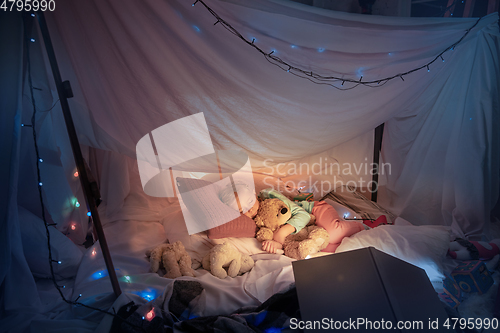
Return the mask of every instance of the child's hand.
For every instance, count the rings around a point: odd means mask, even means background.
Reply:
[[[283,224],[278,230],[274,232],[273,239],[273,240],[282,244],[284,243],[286,237],[297,230],[293,226],[288,224]]]
[[[276,241],[272,240],[267,240],[262,243],[262,249],[267,252],[272,253],[276,253],[277,250],[281,250],[282,248],[282,244]]]

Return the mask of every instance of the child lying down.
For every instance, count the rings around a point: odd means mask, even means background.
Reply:
[[[366,222],[342,220],[333,206],[324,201],[318,201],[310,202],[306,201],[296,202],[292,201],[279,192],[271,188],[263,190],[256,196],[245,183],[236,183],[235,185],[244,215],[254,219],[259,207],[259,199],[279,199],[284,202],[291,212],[291,218],[275,232],[272,240],[262,242],[262,249],[267,252],[274,253],[283,248],[284,239],[289,235],[297,233],[309,223],[312,214],[316,219],[315,224],[326,229],[329,235],[329,244],[322,252],[334,252],[345,237],[349,237],[361,231],[371,229],[385,223],[385,221]],[[465,260],[488,260],[500,253],[500,239],[489,242],[480,242],[457,239],[449,244],[448,256],[454,259]],[[233,192],[233,187],[229,186],[221,191],[220,198],[226,204],[237,209],[237,205]]]

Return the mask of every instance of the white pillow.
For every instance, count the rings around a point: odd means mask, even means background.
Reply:
[[[19,206],[18,209],[20,227],[24,253],[28,264],[33,275],[40,278],[52,278],[49,263],[49,254],[46,231],[43,220],[38,217],[29,211]],[[75,276],[83,255],[82,250],[58,230],[52,226],[49,227],[51,250],[53,260],[60,261],[61,265],[56,262],[52,264],[56,278],[71,278]]]
[[[381,251],[419,267],[425,270],[431,282],[436,283],[440,283],[444,278],[445,267],[443,265],[449,245],[450,232],[448,227],[440,226],[418,226],[408,225],[404,226],[385,225],[369,230],[362,231],[351,236],[344,238],[335,253],[339,253],[366,247],[373,247]]]
[[[172,244],[177,241],[181,241],[191,258],[200,262],[204,256],[208,253],[213,246],[213,244],[207,236],[206,232],[202,232],[191,235],[189,235],[184,219],[183,213],[179,203],[176,199],[164,212],[163,218],[161,219],[168,241]]]

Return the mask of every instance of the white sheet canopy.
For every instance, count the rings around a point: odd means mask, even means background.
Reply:
[[[215,149],[242,149],[252,157],[254,166],[267,159],[266,165],[280,162],[305,161],[310,163],[335,159],[338,163],[371,162],[371,146],[359,143],[371,138],[373,129],[381,123],[386,123],[382,154],[387,174],[387,194],[383,203],[415,224],[456,224],[456,230],[469,237],[479,237],[488,225],[491,210],[498,198],[499,177],[498,94],[498,19],[496,14],[483,18],[459,44],[427,68],[388,82],[380,87],[358,86],[349,90],[339,90],[330,86],[312,83],[270,64],[264,56],[225,29],[202,5],[180,1],[128,1],[71,1],[58,4],[58,10],[49,16],[64,66],[63,73],[78,89],[72,107],[82,142],[90,146],[134,156],[136,142],[153,129],[191,114],[204,112]],[[248,40],[253,40],[264,51],[273,53],[291,65],[326,76],[330,75],[355,80],[374,81],[406,72],[426,64],[463,37],[478,19],[405,18],[365,16],[327,11],[284,1],[233,1],[206,1],[209,6]],[[353,83],[334,82],[336,88],[353,87]],[[286,182],[281,169],[270,167],[263,172],[279,172]],[[304,175],[288,175],[295,181],[309,178]],[[312,176],[333,176],[325,171]],[[342,169],[345,182],[350,177]],[[352,139],[356,140],[345,146],[340,145]]]
[[[107,0],[57,1],[57,10],[46,15],[63,78],[71,82],[75,96],[70,103],[81,144],[99,149],[99,180],[104,201],[110,211],[119,211],[130,192],[139,191],[135,149],[138,140],[156,128],[186,116],[203,111],[215,149],[240,149],[248,154],[256,171],[272,173],[285,181],[322,180],[359,181],[363,175],[330,173],[326,170],[285,175],[276,163],[335,163],[371,164],[373,129],[385,122],[382,157],[385,164],[381,204],[414,224],[452,225],[456,234],[471,238],[488,237],[490,213],[498,200],[500,167],[499,25],[497,13],[482,18],[454,49],[447,51],[429,67],[373,87],[338,81],[333,86],[313,83],[274,66],[260,53],[224,28],[201,3],[187,0]],[[478,19],[380,17],[328,11],[281,0],[205,0],[206,4],[250,41],[294,66],[323,75],[355,80],[376,81],[423,66],[460,39]],[[18,238],[16,203],[20,163],[20,123],[31,111],[22,107],[22,94],[29,95],[21,79],[27,75],[21,61],[23,53],[22,27],[17,20],[17,43],[7,22],[2,28],[0,41],[3,59],[9,59],[10,68],[2,62],[2,71],[20,82],[16,86],[2,81],[0,106],[2,110],[2,151],[7,153],[9,163],[3,163],[0,176],[9,187],[2,187],[2,233],[2,261],[7,263],[8,270],[0,270],[0,281],[4,291],[17,282],[10,273],[23,258],[12,241]],[[58,104],[48,115],[39,113],[40,121],[48,130],[39,132],[40,145],[57,152],[63,168],[69,171],[72,158],[64,133]],[[35,83],[49,86],[49,70],[40,59],[34,67]],[[66,219],[50,201],[56,195],[44,188],[53,219]],[[52,92],[39,97],[48,108],[58,100],[52,85]],[[9,58],[5,51],[20,56]]]

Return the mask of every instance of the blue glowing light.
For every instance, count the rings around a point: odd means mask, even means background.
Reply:
[[[39,182],[38,185],[41,186],[44,184],[41,182]]]
[[[468,119],[471,120],[472,120],[472,118]]]
[[[389,56],[393,56],[395,54],[391,52],[388,53]]]
[[[89,216],[91,216],[91,212],[87,212],[87,216],[91,217]]]
[[[299,47],[297,46],[292,44],[291,47],[292,49],[296,49]]]
[[[33,38],[30,39],[31,42],[35,42],[35,39]]]
[[[321,53],[325,51],[325,48],[318,48],[317,51]]]
[[[194,25],[193,24],[193,29],[197,32],[201,32],[201,30],[198,26]]]
[[[91,275],[91,279],[96,280],[100,279],[104,277],[108,276],[108,274],[107,270],[103,269],[105,270],[99,270],[94,273]]]
[[[282,331],[283,329],[284,328],[271,327],[264,330],[264,333],[278,333]]]
[[[75,205],[77,208],[80,207],[80,203],[77,201],[75,204]]]
[[[267,315],[267,311],[264,311],[255,315],[253,319],[254,319],[253,325],[257,326],[261,324],[263,322]]]
[[[63,262],[59,261],[56,263],[60,264]]]
[[[40,157],[39,162],[42,163],[43,161],[42,157],[41,159]]]
[[[350,217],[349,216],[349,213],[347,212],[345,213],[344,213],[343,217],[346,218]]]
[[[30,15],[33,17],[35,17],[35,14],[33,13]]]
[[[156,298],[157,294],[156,290],[151,288],[147,288],[141,291],[135,292],[133,292],[133,293],[138,295],[145,299],[145,300],[150,301]]]

